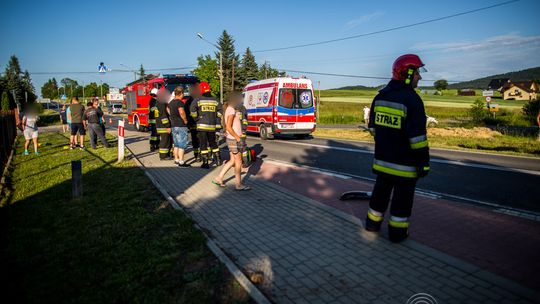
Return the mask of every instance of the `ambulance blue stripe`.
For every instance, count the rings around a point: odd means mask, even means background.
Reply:
[[[314,113],[314,109],[313,107],[305,109],[290,109],[281,107],[277,107],[279,113],[288,115],[303,114],[303,115],[308,114]],[[269,108],[263,108],[247,109],[248,114],[252,114],[256,113],[265,112],[271,111],[273,108],[271,107]]]

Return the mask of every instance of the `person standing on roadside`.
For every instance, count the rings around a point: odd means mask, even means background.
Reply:
[[[369,124],[370,110],[370,108],[366,106],[364,106],[363,111],[363,116],[366,128],[368,128]]]
[[[241,174],[242,166],[242,154],[243,150],[242,137],[242,131],[241,112],[236,110],[236,109],[243,100],[242,93],[235,91],[230,94],[224,113],[224,118],[226,137],[226,141],[229,151],[230,160],[224,164],[219,174],[212,182],[212,183],[221,187],[225,187],[223,180],[225,175],[230,169],[234,167],[235,181],[236,185],[235,189],[238,191],[252,190],[249,186],[242,184]]]
[[[197,134],[197,128],[196,123],[194,119],[191,114],[191,105],[194,100],[200,97],[199,91],[198,89],[198,85],[194,84],[190,86],[190,95],[184,97],[183,101],[186,107],[184,107],[188,120],[188,126],[190,134],[192,148],[193,148],[195,162],[201,162],[200,149],[200,145],[199,140]]]
[[[156,115],[158,109],[157,106],[157,101],[156,97],[158,92],[158,88],[153,88],[150,93],[151,98],[149,104],[148,122],[150,134],[149,143],[151,152],[158,150],[159,142],[159,137],[157,133],[156,126],[156,117],[159,115]]]
[[[105,148],[109,148],[109,145],[107,141],[100,122],[104,114],[98,104],[99,103],[95,98],[92,102],[88,102],[87,106],[88,106],[83,115],[83,119],[87,126],[89,131],[90,141],[91,146],[94,150],[97,149],[97,139],[99,139]]]
[[[38,129],[37,122],[39,118],[37,114],[37,110],[32,106],[28,106],[28,109],[26,110],[22,119],[22,126],[23,132],[25,139],[24,151],[24,155],[29,155],[28,149],[31,141],[33,141],[34,153],[36,156],[39,155],[38,148]]]
[[[171,135],[171,126],[169,116],[170,115],[168,105],[170,98],[170,93],[167,89],[163,89],[158,91],[157,98],[158,103],[157,104],[156,129],[160,137],[159,142],[159,160],[166,160],[170,159],[170,151],[172,146]]]
[[[248,155],[247,146],[247,133],[248,121],[247,110],[242,101],[236,107],[236,111],[240,113],[240,118],[242,125],[242,133],[241,137],[242,151],[242,158],[247,160]],[[243,166],[246,167],[248,166],[248,163],[243,163]]]
[[[373,170],[377,177],[367,213],[365,229],[372,232],[378,232],[392,196],[388,226],[388,234],[391,242],[401,242],[409,236],[409,220],[412,210],[416,185],[418,178],[426,176],[430,169],[429,164],[430,160],[426,127],[426,116],[423,101],[415,90],[421,77],[419,71],[425,71],[424,64],[417,55],[408,54],[399,57],[394,61],[392,79],[386,87],[382,89],[372,102],[369,123],[369,128],[375,138],[375,151],[373,165]]]
[[[65,133],[68,129],[67,114],[67,110],[65,105],[63,105],[60,111],[60,116],[62,127],[62,132]]]
[[[190,108],[190,114],[196,122],[198,135],[201,149],[201,153],[202,163],[201,168],[207,169],[211,167],[209,163],[215,156],[215,161],[218,166],[222,164],[219,146],[216,141],[216,122],[218,118],[221,119],[222,113],[222,105],[216,98],[212,97],[210,87],[207,82],[199,82],[199,89],[200,97],[193,101]]]
[[[183,87],[179,86],[174,89],[174,99],[170,102],[168,106],[170,114],[170,121],[174,146],[173,150],[174,162],[176,164],[180,167],[190,167],[190,165],[184,162],[184,154],[188,144],[188,122],[185,110],[185,105],[183,101],[184,95]]]
[[[79,134],[80,144],[80,149],[85,150],[84,141],[84,137],[86,134],[86,126],[84,125],[83,118],[84,110],[85,110],[84,106],[80,104],[77,97],[73,97],[72,102],[70,107],[71,127],[71,145],[70,149],[76,149],[76,140],[77,134]]]

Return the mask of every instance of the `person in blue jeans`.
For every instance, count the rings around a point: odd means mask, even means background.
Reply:
[[[183,87],[179,86],[175,88],[174,93],[175,97],[168,105],[170,114],[169,115],[174,146],[173,152],[174,158],[174,162],[180,167],[189,167],[191,166],[184,161],[184,154],[188,144],[188,121],[183,100],[184,96],[184,92]]]

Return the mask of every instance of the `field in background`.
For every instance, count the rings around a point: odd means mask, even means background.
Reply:
[[[378,92],[374,90],[320,90],[321,100],[319,107],[319,118],[318,122],[321,124],[358,124],[363,123],[363,114],[362,110],[364,106],[370,106],[373,99]],[[484,99],[481,95],[481,91],[477,91],[477,96],[457,96],[457,90],[445,90],[442,96],[432,95],[420,94],[425,104],[426,110],[426,114],[436,118],[439,122],[439,127],[473,127],[468,111],[473,103],[476,99]],[[496,96],[493,99],[493,103],[499,104],[501,110],[496,114],[500,123],[504,124],[520,126],[529,126],[528,122],[522,117],[521,111],[525,101],[505,101]]]
[[[420,94],[426,106],[453,107],[469,108],[476,99],[483,99],[481,91],[477,90],[476,92],[476,96],[457,96],[457,90],[445,90],[442,95],[438,95]],[[321,99],[322,103],[327,102],[338,102],[361,103],[370,104],[377,93],[377,90],[321,90]],[[507,101],[502,99],[499,92],[496,92],[492,102],[500,105],[501,108],[512,109],[521,109],[525,103],[524,101]]]

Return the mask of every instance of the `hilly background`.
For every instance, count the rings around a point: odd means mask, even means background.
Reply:
[[[454,83],[448,86],[449,89],[464,89],[468,88],[473,89],[485,89],[489,83],[492,79],[507,78],[511,79],[513,81],[521,81],[534,80],[540,83],[540,67],[535,67],[519,71],[511,72],[501,74],[493,75],[464,82]],[[337,90],[354,90],[375,89],[372,87],[368,87],[360,85],[354,86],[348,86],[334,89]],[[423,86],[422,88],[432,88]]]

